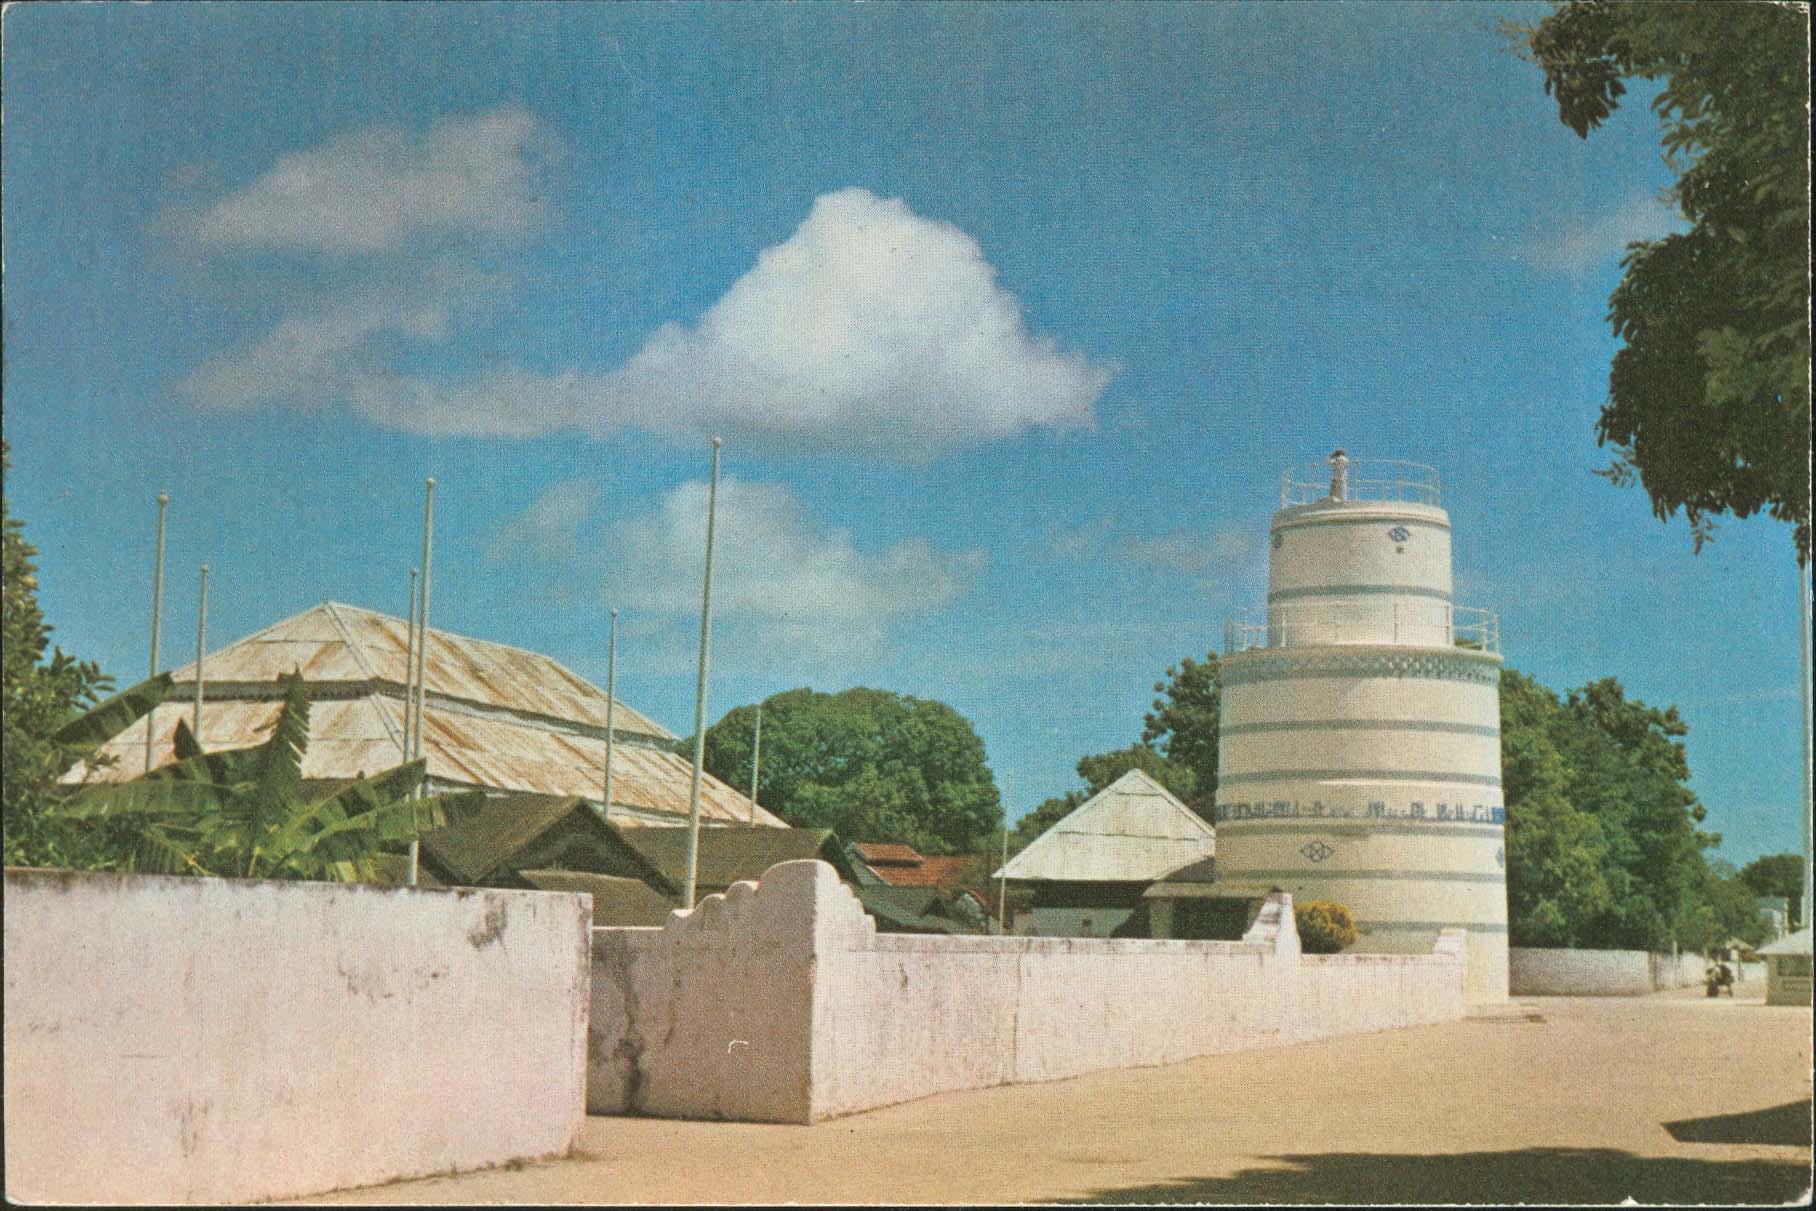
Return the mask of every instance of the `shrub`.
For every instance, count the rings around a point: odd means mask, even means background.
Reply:
[[[1295,922],[1299,934],[1302,951],[1309,954],[1336,954],[1354,944],[1358,936],[1349,911],[1345,906],[1331,901],[1314,900],[1295,905]]]

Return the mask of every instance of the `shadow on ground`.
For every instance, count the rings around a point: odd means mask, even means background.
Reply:
[[[1664,1128],[1677,1141],[1689,1143],[1791,1145],[1810,1145],[1812,1138],[1812,1101],[1806,1099],[1763,1110],[1663,1123]]]
[[[1338,1153],[1268,1157],[1281,1167],[1248,1169],[1228,1177],[1184,1178],[1138,1186],[1098,1190],[1081,1203],[1228,1203],[1295,1204],[1468,1203],[1617,1204],[1630,1197],[1642,1204],[1722,1204],[1781,1203],[1801,1196],[1810,1186],[1809,1161],[1643,1158],[1612,1149],[1531,1148],[1517,1151],[1462,1153],[1441,1156]]]

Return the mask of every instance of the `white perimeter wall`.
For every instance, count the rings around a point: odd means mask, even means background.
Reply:
[[[436,890],[8,869],[4,876],[4,1070],[5,1194],[11,1202],[213,1203],[297,1196],[570,1152],[584,1121],[584,1049],[588,1004],[590,896],[478,889]]]
[[[879,935],[851,892],[824,863],[801,860],[772,867],[758,884],[739,884],[657,929],[596,929],[587,1099],[590,1112],[802,1123],[949,1090],[1055,1079],[1104,1068],[1168,1063],[1200,1055],[1456,1019],[1464,1016],[1463,936],[1448,930],[1434,954],[1301,957],[1288,896],[1273,898],[1243,943],[1162,940]]]
[[[1642,996],[1661,990],[1694,986],[1703,982],[1707,961],[1699,954],[1659,954],[1634,950],[1605,950],[1513,948],[1508,952],[1511,995]],[[1745,979],[1744,973],[1736,972],[1736,980]]]

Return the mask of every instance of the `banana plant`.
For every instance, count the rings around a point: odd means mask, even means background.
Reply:
[[[362,774],[324,795],[309,796],[303,790],[302,761],[308,743],[309,707],[300,672],[279,678],[285,699],[265,741],[248,749],[204,751],[185,721],[179,721],[174,742],[176,760],[130,782],[87,786],[67,801],[64,811],[74,819],[122,821],[135,839],[132,867],[154,873],[370,881],[378,878],[377,861],[385,846],[468,817],[484,803],[484,791],[422,796],[426,762],[409,762],[369,777]]]

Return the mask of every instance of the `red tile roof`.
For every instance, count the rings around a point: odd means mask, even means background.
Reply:
[[[881,863],[894,866],[907,865],[918,865],[926,859],[909,845],[892,843],[857,843],[854,847],[866,863],[874,867]],[[896,882],[886,878],[887,882]]]

